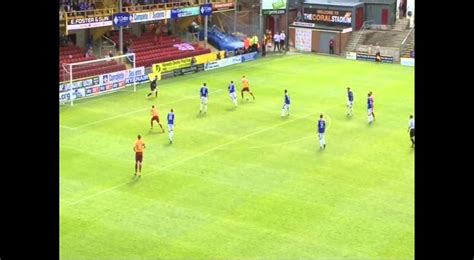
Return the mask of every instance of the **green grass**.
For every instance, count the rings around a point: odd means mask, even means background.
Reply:
[[[60,111],[60,179],[61,197],[60,220],[60,254],[62,259],[129,259],[162,258],[201,259],[340,258],[407,259],[414,258],[414,154],[407,131],[409,115],[414,112],[414,69],[398,65],[369,63],[322,56],[297,54],[270,58],[159,82],[160,92],[158,99],[147,100],[148,85],[140,86],[137,92],[125,91],[77,102],[74,107],[62,107]],[[153,104],[158,106],[162,122],[170,108],[176,109],[175,143],[168,145],[168,136],[157,129],[149,131],[149,109]],[[227,92],[228,81],[233,80],[240,91],[242,74],[247,76],[257,101],[239,101],[239,107],[234,109]],[[142,134],[147,147],[144,154],[143,177],[137,181],[132,179],[134,171],[134,153],[132,149],[137,134]],[[320,113],[324,113],[328,123],[326,150],[320,151],[316,131],[316,123]],[[199,116],[199,88],[206,81],[210,89],[209,110],[207,116]],[[376,120],[373,126],[367,125],[366,100],[368,91],[374,91]],[[354,117],[346,118],[346,86],[352,86],[355,96]],[[292,103],[290,118],[280,118],[284,88],[289,90]]]

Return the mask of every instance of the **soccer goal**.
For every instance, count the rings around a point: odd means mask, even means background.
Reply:
[[[73,105],[75,100],[91,97],[113,92],[124,88],[133,85],[133,91],[136,92],[137,77],[145,75],[144,67],[136,68],[136,58],[135,53],[129,53],[117,56],[71,63],[66,63],[60,64],[60,85],[59,91],[60,93],[60,105],[68,104]]]

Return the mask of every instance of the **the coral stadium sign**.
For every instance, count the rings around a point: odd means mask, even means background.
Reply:
[[[352,22],[352,12],[348,11],[330,10],[324,10],[309,8],[304,8],[304,21],[307,22],[323,24],[330,25],[346,25],[350,26]]]

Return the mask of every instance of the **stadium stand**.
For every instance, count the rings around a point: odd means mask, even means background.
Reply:
[[[152,66],[152,64],[164,62],[191,57],[212,52],[209,48],[200,47],[198,43],[188,43],[184,42],[176,36],[158,36],[153,32],[147,32],[138,37],[135,35],[128,33],[124,33],[123,38],[124,43],[131,42],[130,48],[132,49],[132,52],[136,54],[136,66],[139,67],[143,66],[147,67]],[[195,49],[193,50],[179,50],[178,47],[173,46],[179,44],[187,44]],[[114,32],[110,37],[118,46],[118,33]]]
[[[98,63],[93,63],[89,65],[85,65],[81,67],[74,70],[72,75],[73,79],[77,79],[82,78],[118,71],[126,69],[126,65],[118,63],[114,61],[105,61]],[[60,47],[59,69],[59,73],[60,81],[64,81],[69,80],[68,74],[63,65],[78,62],[97,59],[95,56],[87,57],[84,56],[84,51],[80,48],[76,46],[67,46],[65,47]]]
[[[222,31],[215,25],[214,25],[209,29],[208,34],[208,39],[209,43],[216,47],[216,48],[220,50],[235,51],[244,47],[244,44],[242,40],[231,34]],[[201,32],[201,38],[204,38],[204,34],[205,33]]]

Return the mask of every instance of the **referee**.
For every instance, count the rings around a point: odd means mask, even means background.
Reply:
[[[412,148],[414,148],[415,142],[415,122],[413,116],[414,115],[410,115],[409,125],[408,129],[410,137],[410,139],[412,143]]]

